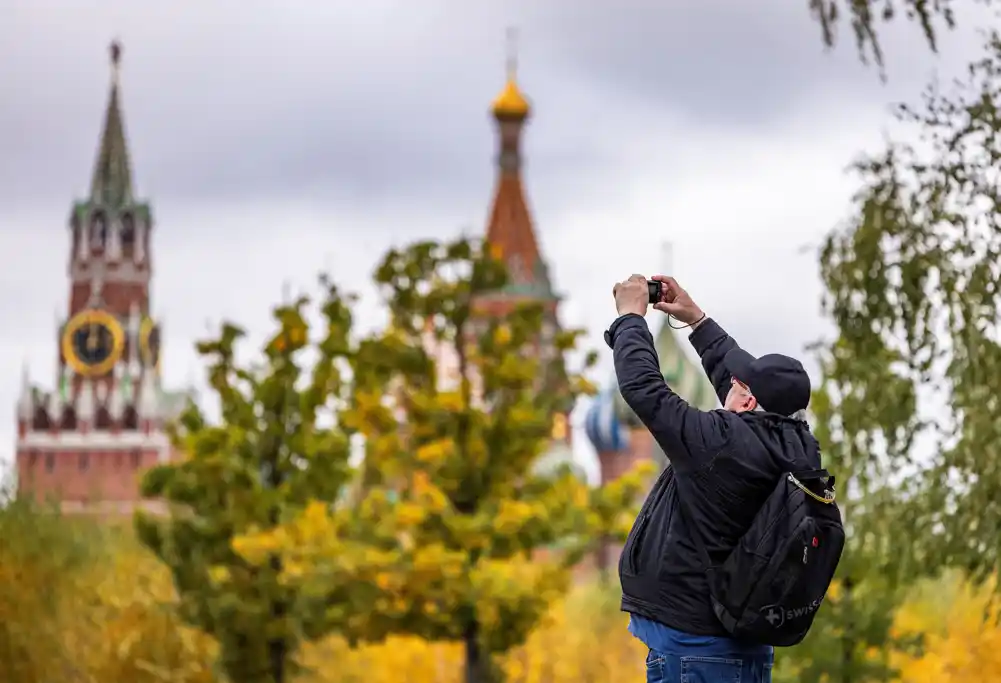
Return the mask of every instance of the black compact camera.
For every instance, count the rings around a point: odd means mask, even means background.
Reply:
[[[658,281],[647,280],[648,293],[649,299],[649,304],[652,305],[662,302],[662,283]]]

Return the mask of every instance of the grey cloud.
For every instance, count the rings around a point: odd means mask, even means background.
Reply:
[[[162,198],[247,197],[261,194],[375,196],[406,196],[409,185],[423,185],[421,192],[435,190],[433,177],[458,190],[473,164],[469,141],[478,140],[485,159],[489,159],[486,110],[489,99],[502,82],[501,31],[493,30],[494,54],[441,18],[476,27],[476,16],[455,3],[422,3],[419,11],[410,3],[383,4],[383,9],[360,15],[342,4],[340,13],[317,7],[283,12],[222,2],[199,8],[192,2],[168,16],[129,3],[109,2],[74,20],[75,32],[65,32],[57,3],[22,5],[0,29],[0,57],[23,68],[0,72],[0,90],[19,93],[0,106],[0,130],[4,131],[5,162],[0,170],[4,199],[46,199],[84,185],[107,89],[106,41],[117,32],[125,39],[124,90],[127,123],[141,186]],[[478,81],[482,92],[463,103],[458,93],[475,93]],[[439,23],[423,26],[426,15]],[[386,19],[394,20],[384,26],[370,24]]]
[[[25,204],[61,200],[85,187],[107,89],[106,41],[117,34],[125,41],[123,86],[126,118],[140,188],[159,202],[255,198],[266,195],[352,203],[391,202],[435,205],[479,194],[490,180],[494,138],[486,108],[502,84],[503,26],[517,22],[523,34],[522,78],[540,113],[532,128],[532,162],[541,175],[567,175],[605,160],[593,158],[579,140],[615,129],[606,112],[580,108],[572,93],[587,88],[609,102],[626,95],[696,120],[702,125],[760,126],[782,120],[796,101],[818,91],[843,92],[846,98],[890,98],[873,71],[860,66],[849,48],[823,55],[817,29],[799,4],[711,0],[683,3],[616,2],[466,3],[454,0],[373,3],[362,10],[341,2],[287,8],[239,5],[232,1],[173,3],[170,12],[120,0],[110,0],[83,11],[69,0],[18,4],[0,27],[0,58],[19,67],[0,72],[0,91],[18,93],[0,104],[4,159],[0,169],[0,200]],[[892,72],[893,84],[907,85],[927,62]]]
[[[661,201],[655,189],[634,198],[626,191],[635,174],[655,171],[671,181],[670,160],[658,146],[656,162],[630,157],[650,123],[629,118],[632,105],[643,105],[656,116],[688,119],[677,134],[705,140],[705,125],[738,127],[768,138],[793,111],[793,104],[824,89],[881,103],[890,96],[849,54],[823,58],[804,11],[771,9],[766,19],[742,16],[738,0],[725,21],[714,21],[703,7],[721,9],[723,0],[663,4],[659,11],[628,2],[620,14],[589,10],[600,3],[545,2],[299,3],[294,10],[237,1],[158,4],[110,1],[47,0],[8,4],[0,21],[0,63],[16,65],[0,71],[0,110],[0,252],[11,255],[0,277],[0,308],[8,322],[0,335],[0,407],[14,405],[21,357],[29,356],[36,380],[50,385],[56,354],[54,318],[66,309],[66,220],[70,201],[87,187],[108,86],[106,43],[115,34],[125,42],[123,85],[126,122],[139,189],[152,200],[157,217],[154,313],[166,317],[166,368],[171,384],[182,382],[195,364],[191,342],[204,333],[206,320],[235,319],[261,335],[267,327],[268,304],[278,299],[283,279],[307,287],[318,269],[329,268],[344,286],[365,291],[370,269],[386,245],[420,236],[441,236],[465,227],[480,234],[490,201],[494,139],[486,108],[503,82],[503,26],[513,22],[523,27],[522,81],[538,112],[528,131],[528,191],[557,283],[568,295],[567,320],[591,328],[591,345],[600,349],[600,332],[610,316],[609,283],[634,269],[635,254],[650,237],[651,224],[604,227],[581,228],[576,218],[594,210]],[[818,327],[818,319],[787,316],[763,326],[759,314],[727,299],[725,282],[716,289],[698,284],[713,299],[713,310],[754,351],[782,350],[797,353]],[[760,86],[728,120],[710,115],[722,90],[704,87],[727,76],[727,57],[684,33],[726,36],[729,20],[751,24],[762,51],[751,56],[735,36],[726,46],[761,68],[733,67]],[[807,50],[817,59],[817,76],[782,63],[804,59]],[[802,42],[782,43],[791,33],[782,22],[801,21]],[[748,240],[731,246],[728,264],[746,256]],[[763,234],[760,258],[780,260]],[[719,236],[706,231],[698,249],[711,250]],[[1,443],[12,444],[11,424],[0,421]],[[368,300],[360,309],[370,325],[378,309]],[[813,295],[797,291],[796,307]],[[726,159],[707,162],[725,171]]]
[[[843,101],[889,101],[922,86],[931,68],[943,64],[949,70],[968,59],[976,21],[983,13],[972,8],[964,9],[962,30],[942,36],[940,58],[928,52],[920,31],[900,20],[887,28],[883,37],[890,83],[881,83],[877,69],[860,64],[847,30],[837,50],[824,50],[818,25],[811,19],[806,2],[736,2],[732,0],[704,0],[680,3],[654,3],[643,0],[625,0],[615,3],[578,3],[566,0],[537,4],[548,45],[567,70],[586,75],[610,97],[624,92],[642,96],[703,125],[756,128],[781,121],[797,102],[821,94],[837,93]]]

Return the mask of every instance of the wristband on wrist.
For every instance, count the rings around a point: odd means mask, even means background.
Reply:
[[[693,332],[707,317],[707,313],[703,312],[700,318],[695,321],[691,323],[679,326],[675,326],[671,324],[671,320],[672,316],[668,313],[668,322],[669,326],[673,329],[681,329],[692,328]]]

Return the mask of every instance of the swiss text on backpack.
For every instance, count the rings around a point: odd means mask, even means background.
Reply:
[[[706,568],[714,611],[726,630],[738,639],[776,646],[791,646],[801,642],[809,630],[833,578],[845,544],[845,535],[840,512],[835,502],[834,477],[824,469],[784,474],[733,551],[721,565],[713,565],[701,538],[695,532],[696,542]],[[683,514],[686,506],[683,494],[679,492]]]

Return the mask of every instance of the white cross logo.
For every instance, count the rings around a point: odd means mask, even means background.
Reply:
[[[772,627],[780,626],[784,620],[784,616],[782,608],[779,606],[771,606],[766,608],[765,609],[765,618]]]

